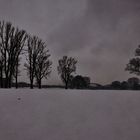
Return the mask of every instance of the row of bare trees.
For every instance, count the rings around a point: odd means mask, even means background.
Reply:
[[[19,57],[24,46],[25,42],[27,38],[27,35],[25,31],[24,30],[20,30],[17,28],[13,27],[11,23],[7,22],[6,24],[3,20],[3,22],[0,22],[0,69],[1,87],[10,88],[11,86],[12,80],[13,78],[16,74],[16,70],[15,70],[18,65]],[[5,83],[3,83],[3,76],[5,79]]]
[[[17,27],[14,27],[10,22],[0,21],[0,87],[3,88],[11,88],[14,79],[16,84],[16,88],[18,88],[18,77],[20,72],[19,68],[21,61],[21,59],[23,55],[26,57],[26,61],[24,65],[27,71],[27,74],[29,78],[30,82],[30,88],[32,89],[34,85],[34,81],[36,80],[39,89],[40,88],[41,88],[42,83],[42,79],[45,78],[47,79],[51,72],[52,61],[50,61],[50,54],[45,42],[43,40],[36,36],[32,36],[28,34],[25,30],[21,30]],[[60,65],[56,68],[58,69],[58,73],[60,76],[64,84],[66,89],[68,88],[68,85],[71,80],[72,75],[76,70],[76,65],[77,61],[74,58],[65,56],[62,59],[58,60],[58,65]]]
[[[52,63],[49,59],[50,57],[49,51],[46,47],[46,43],[36,36],[32,36],[30,35],[25,31],[13,26],[10,22],[0,21],[0,87],[3,88],[11,88],[12,82],[14,79],[16,82],[16,87],[17,87],[19,71],[19,67],[21,58],[20,56],[24,54],[26,57],[26,61],[25,65],[30,81],[31,88],[33,88],[33,84],[35,78],[36,80],[39,88],[41,88],[41,82],[44,77],[47,79],[51,71],[51,67]]]

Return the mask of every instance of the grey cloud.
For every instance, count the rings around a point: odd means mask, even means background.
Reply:
[[[70,55],[76,57],[78,60],[78,67],[77,72],[82,74],[91,76],[92,80],[98,82],[105,83],[109,82],[113,80],[123,80],[127,79],[130,75],[124,71],[125,66],[131,56],[133,56],[133,53],[138,44],[140,44],[140,27],[139,29],[140,21],[139,17],[140,15],[140,0],[58,0],[1,0],[0,7],[0,17],[2,21],[2,19],[9,20],[20,27],[28,31],[29,33],[37,35],[47,41],[48,47],[52,55],[53,65],[53,72],[50,79],[50,82],[55,83],[59,82],[56,69],[57,59],[65,55]]]

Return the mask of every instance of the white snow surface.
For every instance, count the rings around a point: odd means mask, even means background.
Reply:
[[[43,90],[35,89],[32,90],[28,89],[1,89],[0,92],[0,140],[140,140],[140,91],[122,91],[82,90],[72,90],[50,89],[41,89]]]

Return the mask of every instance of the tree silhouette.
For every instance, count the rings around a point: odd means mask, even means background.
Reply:
[[[114,89],[121,89],[121,82],[119,81],[114,81],[111,83],[111,87]]]
[[[25,63],[25,65],[27,72],[28,75],[30,80],[30,88],[33,89],[33,87],[34,79],[36,78],[38,86],[39,86],[40,89],[41,87],[41,82],[43,78],[48,78],[48,77],[51,72],[51,67],[52,63],[49,59],[50,56],[49,51],[50,50],[46,50],[46,46],[45,42],[44,42],[39,38],[36,36],[32,36],[34,37],[29,36],[28,38],[27,45],[28,49],[27,47],[27,53],[26,60],[27,58],[27,63]]]
[[[58,72],[58,73],[60,76],[62,80],[65,85],[65,89],[68,89],[68,85],[71,79],[72,72],[73,74],[76,70],[76,66],[77,60],[74,60],[76,59],[71,57],[65,56],[63,56],[63,58],[59,60],[58,59],[58,64],[59,64],[57,68]]]
[[[44,42],[40,41],[40,44],[38,50],[39,48],[39,54],[36,60],[35,72],[37,83],[39,88],[41,88],[41,83],[43,82],[41,82],[43,78],[46,78],[47,79],[51,72],[51,67],[52,63],[49,59],[50,56],[49,51],[50,50],[46,50],[46,46]]]
[[[140,88],[139,84],[140,82],[139,78],[135,77],[131,77],[133,78],[129,78],[128,81],[129,88],[134,90],[138,90]]]
[[[121,81],[121,89],[124,90],[129,89],[129,85],[127,81],[123,81],[122,83]]]
[[[27,54],[26,59],[27,61],[24,66],[25,66],[27,71],[27,75],[29,76],[30,82],[30,88],[33,89],[33,85],[35,76],[35,71],[36,61],[39,54],[39,50],[40,42],[39,38],[35,36],[31,37],[33,36],[28,36],[27,47]]]
[[[75,76],[72,80],[71,84],[72,88],[80,89],[84,89],[87,88],[89,83],[87,81],[83,76],[79,75]]]
[[[133,73],[137,75],[140,75],[140,46],[138,46],[138,47],[135,51],[135,57],[129,60],[129,63],[127,65],[125,70],[131,72],[129,73]]]
[[[1,76],[1,80],[3,80],[3,76],[4,76],[6,81],[5,82],[5,87],[7,88],[9,87],[10,89],[12,81],[15,68],[17,61],[20,55],[25,43],[27,36],[26,31],[22,30],[18,30],[20,29],[14,27],[10,22],[6,22],[2,21],[4,22],[0,22],[0,56],[0,66]]]
[[[52,63],[49,59],[50,55],[48,50],[46,48],[46,44],[40,39],[36,36],[33,36],[27,35],[26,31],[22,30],[19,30],[16,26],[16,29],[10,22],[0,21],[0,87],[10,88],[12,84],[13,79],[15,78],[16,86],[17,89],[18,85],[18,81],[20,60],[20,55],[24,53],[21,52],[24,50],[23,48],[26,44],[27,49],[25,49],[26,56],[27,61],[25,64],[30,81],[30,87],[33,88],[34,79],[36,78],[39,88],[41,88],[41,80],[44,78],[48,78],[48,77],[51,72],[51,67]]]

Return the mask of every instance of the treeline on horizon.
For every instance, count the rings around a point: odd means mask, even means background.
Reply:
[[[37,86],[40,90],[42,88],[42,79],[48,79],[51,73],[52,65],[52,61],[50,60],[50,56],[51,56],[49,51],[47,48],[46,42],[37,36],[33,35],[31,35],[24,30],[19,29],[18,27],[14,27],[11,22],[0,21],[0,87],[2,88],[21,87],[24,85],[25,87],[29,87],[32,89]],[[91,86],[90,82],[90,78],[79,75],[74,76],[76,69],[77,60],[75,58],[66,56],[62,56],[62,58],[58,60],[58,64],[57,69],[61,79],[64,84],[65,89],[71,88],[72,90],[73,88],[80,89],[95,89]],[[140,72],[140,45],[136,51],[135,58],[131,59],[127,65],[126,70],[139,76]],[[19,83],[18,80],[18,75],[19,77],[21,71],[19,69],[22,57],[20,56],[24,56],[26,58],[26,62],[24,64],[25,70],[26,68],[28,79],[29,77],[30,84],[24,83]],[[114,84],[113,82],[111,88],[115,89],[119,89],[120,85],[116,80]],[[96,84],[96,86],[100,89],[105,89],[105,86],[100,86],[100,84]],[[63,86],[45,86],[45,85],[43,87],[62,87],[63,89]],[[129,89],[131,88],[126,86],[125,89]],[[137,88],[138,89],[139,82],[138,81]],[[122,84],[126,85],[126,82]],[[36,85],[33,84],[36,82]]]
[[[126,81],[114,81],[109,84],[102,85],[98,83],[89,83],[89,81],[85,81],[86,79],[83,78],[87,78],[87,80],[90,80],[90,78],[88,77],[82,77],[81,75],[77,75],[70,83],[68,86],[69,89],[82,89],[99,90],[140,90],[140,80],[136,77],[132,77],[130,78]],[[42,85],[42,88],[57,88],[64,89],[65,87],[65,85]],[[30,87],[30,84],[26,82],[19,82],[18,85],[18,87],[22,88],[26,88]],[[12,83],[12,87],[16,87],[16,84],[14,83]],[[37,86],[38,85],[34,85],[35,89]]]

